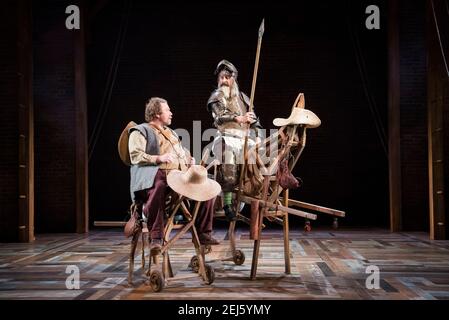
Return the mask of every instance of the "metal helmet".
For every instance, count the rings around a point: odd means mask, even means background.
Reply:
[[[230,62],[226,60],[223,60],[219,62],[216,69],[214,73],[216,75],[218,75],[221,71],[226,70],[231,73],[232,76],[237,80],[238,72],[235,66]]]

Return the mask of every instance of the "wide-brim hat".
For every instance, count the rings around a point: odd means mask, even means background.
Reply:
[[[304,125],[308,128],[316,128],[321,125],[321,121],[318,116],[311,111],[303,108],[296,107],[292,110],[291,114],[287,119],[283,118],[277,118],[273,120],[273,125],[280,127],[288,125]]]
[[[221,191],[221,186],[215,181],[208,178],[206,168],[200,165],[192,165],[187,171],[173,170],[167,175],[167,182],[170,188],[179,194],[196,201],[206,201],[216,197]]]
[[[130,166],[131,164],[128,145],[129,135],[129,129],[138,125],[134,122],[132,121],[127,124],[127,125],[120,135],[118,142],[118,151],[120,158],[126,165]]]
[[[236,67],[230,62],[224,59],[219,62],[214,73],[216,75],[218,75],[222,70],[226,70],[230,72],[235,79],[237,79],[238,75],[238,72]]]

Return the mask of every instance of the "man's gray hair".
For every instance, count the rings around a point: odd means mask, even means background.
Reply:
[[[161,105],[164,103],[168,104],[166,100],[158,97],[151,97],[146,104],[145,115],[145,122],[149,122],[156,118],[156,116],[160,114],[161,112]]]

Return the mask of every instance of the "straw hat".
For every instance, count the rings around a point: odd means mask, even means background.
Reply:
[[[130,166],[132,164],[131,163],[128,146],[129,132],[128,132],[130,128],[137,126],[138,125],[134,122],[132,121],[128,123],[128,124],[122,132],[119,138],[118,143],[118,152],[121,159],[126,165]]]
[[[316,128],[321,125],[321,121],[312,111],[298,107],[294,107],[292,111],[290,116],[286,119],[282,118],[277,118],[273,120],[273,125],[280,127],[288,125],[306,125],[306,128]]]
[[[185,172],[177,170],[172,170],[167,177],[167,182],[171,189],[181,195],[196,201],[207,201],[217,196],[221,191],[221,186],[215,181],[207,177],[207,169],[200,165],[193,165]]]

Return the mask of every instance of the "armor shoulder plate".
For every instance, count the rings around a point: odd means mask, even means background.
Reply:
[[[224,95],[222,91],[217,89],[213,92],[212,93],[208,100],[207,105],[207,109],[210,113],[211,111],[211,104],[218,102],[220,102],[224,97]]]

